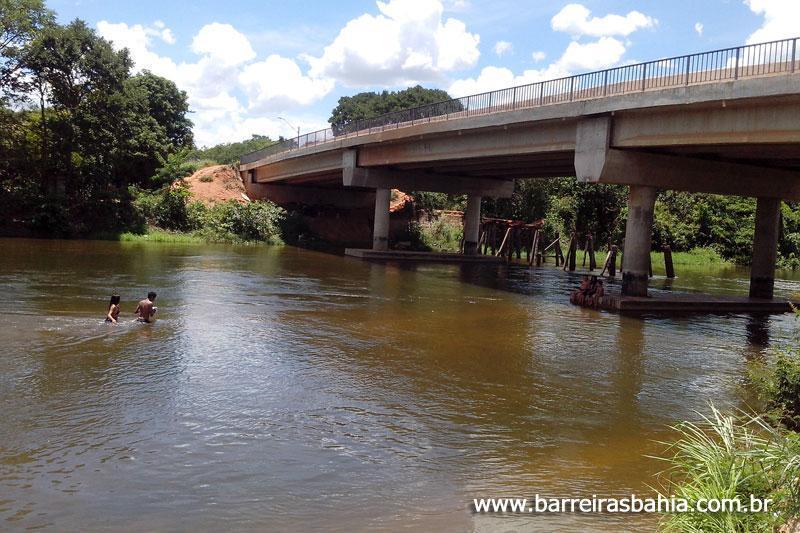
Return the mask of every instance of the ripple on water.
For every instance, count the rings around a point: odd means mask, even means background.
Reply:
[[[741,404],[739,384],[747,360],[764,355],[763,330],[773,346],[791,335],[792,319],[775,316],[759,324],[744,316],[631,318],[572,307],[564,303],[577,278],[554,271],[507,267],[374,265],[289,248],[133,246],[110,243],[59,244],[23,241],[27,244],[0,255],[0,280],[17,303],[0,324],[4,342],[0,350],[0,495],[0,518],[25,527],[100,528],[110,523],[138,529],[327,528],[518,529],[532,526],[525,518],[472,516],[465,508],[473,497],[501,495],[624,493],[644,491],[659,467],[644,456],[659,452],[654,442],[668,438],[666,425],[704,409],[708,400]],[[652,526],[646,517],[561,517],[535,522],[544,529],[631,529]],[[736,272],[709,272],[705,275],[687,273],[674,284],[698,290],[741,291],[744,282]],[[160,319],[152,326],[131,323],[133,304],[151,287],[159,292]],[[110,291],[123,294],[123,320],[116,328],[101,322]],[[795,280],[779,283],[780,291],[797,291]]]

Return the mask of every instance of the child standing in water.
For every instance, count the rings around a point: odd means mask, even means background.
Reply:
[[[117,320],[120,310],[120,296],[115,294],[111,296],[110,302],[105,321],[109,323],[117,324]]]
[[[141,300],[138,305],[135,312],[138,316],[137,321],[147,323],[153,322],[155,320],[154,316],[157,310],[157,308],[153,305],[157,295],[152,291],[148,293],[147,299]]]

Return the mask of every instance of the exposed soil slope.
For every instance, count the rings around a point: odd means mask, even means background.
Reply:
[[[192,175],[184,179],[194,199],[208,205],[229,200],[234,200],[241,203],[249,202],[245,189],[238,172],[230,165],[218,165],[204,168],[199,170]]]

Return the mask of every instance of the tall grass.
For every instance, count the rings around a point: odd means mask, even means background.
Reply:
[[[139,234],[135,233],[127,232],[118,235],[117,240],[124,242],[142,242],[165,243],[188,244],[201,244],[209,241],[200,236],[188,233],[176,232],[172,232],[152,227],[147,229],[146,233]]]
[[[446,252],[459,252],[461,239],[463,235],[463,230],[460,224],[456,224],[440,218],[427,225],[420,225],[420,239],[423,245],[431,250]]]
[[[773,427],[757,416],[726,416],[712,406],[711,416],[702,418],[699,423],[683,422],[673,427],[679,438],[667,448],[665,460],[670,467],[659,475],[668,496],[687,499],[692,507],[700,499],[739,498],[743,505],[749,505],[751,496],[772,499],[768,513],[721,512],[715,513],[688,512],[669,515],[660,525],[667,531],[698,532],[768,532],[796,517],[800,508],[800,439],[797,434]]]

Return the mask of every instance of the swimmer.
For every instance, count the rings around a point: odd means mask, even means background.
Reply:
[[[137,321],[147,323],[154,321],[154,316],[157,310],[157,308],[153,305],[157,295],[152,291],[148,293],[147,298],[142,300],[139,302],[135,312],[138,316]]]
[[[106,318],[104,322],[116,324],[120,311],[120,296],[115,294],[116,295],[112,295],[110,300]]]

